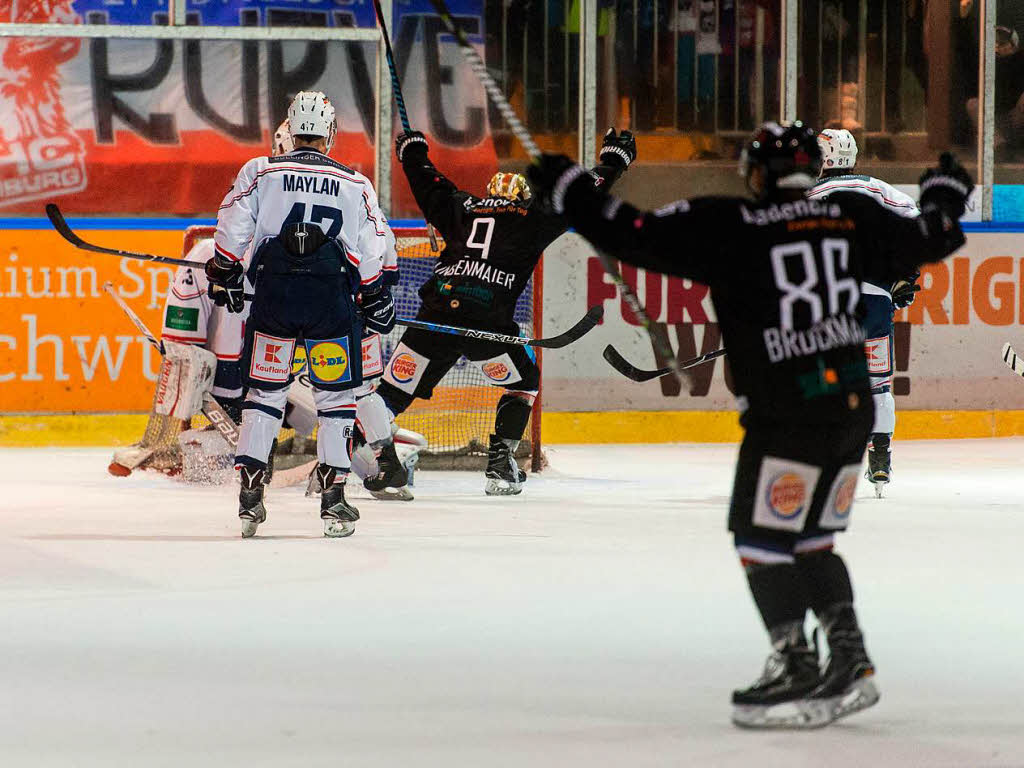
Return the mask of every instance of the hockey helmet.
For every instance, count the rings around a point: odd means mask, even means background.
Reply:
[[[329,153],[333,145],[336,131],[336,116],[335,109],[326,95],[319,91],[303,91],[296,94],[288,111],[289,133],[294,143],[296,137],[318,137],[326,140],[326,151]]]
[[[856,165],[858,149],[856,141],[851,132],[845,129],[825,129],[819,133],[817,139],[822,155],[822,170],[826,171],[838,169],[851,169]]]
[[[776,189],[803,189],[814,185],[821,169],[822,157],[814,130],[799,121],[784,124],[768,121],[758,129],[742,151],[739,170],[752,193],[759,198],[770,196]],[[751,184],[752,171],[756,168],[762,169],[760,188],[755,189]]]
[[[533,196],[526,179],[521,173],[497,172],[487,184],[487,192],[490,197],[497,197],[520,203],[528,201]]]
[[[286,118],[279,126],[274,134],[272,146],[272,156],[279,156],[287,153],[293,151],[294,145],[290,132],[288,119]]]

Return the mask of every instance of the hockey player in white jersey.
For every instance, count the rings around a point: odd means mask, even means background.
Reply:
[[[881,497],[882,489],[891,477],[891,443],[896,421],[895,402],[891,389],[894,358],[893,316],[895,311],[911,304],[920,288],[916,283],[919,274],[909,275],[893,283],[883,278],[873,278],[869,273],[861,287],[864,307],[865,347],[875,409],[875,421],[868,452],[868,468],[865,476],[874,484],[877,496]],[[918,205],[912,198],[880,179],[854,173],[858,151],[855,137],[846,129],[825,129],[818,136],[818,142],[824,156],[820,180],[808,193],[809,198],[822,198],[849,193],[870,196],[887,209],[905,217],[919,216]]]
[[[230,310],[240,312],[245,306],[243,273],[247,273],[254,286],[242,360],[243,383],[248,386],[236,459],[241,475],[239,510],[243,537],[251,537],[266,518],[263,483],[272,441],[280,427],[292,373],[292,359],[297,343],[304,346],[319,421],[317,477],[321,488],[321,512],[326,537],[349,536],[359,513],[344,500],[344,484],[350,469],[349,441],[355,416],[354,389],[362,384],[362,327],[386,334],[395,324],[394,304],[383,278],[383,259],[389,246],[388,229],[369,179],[328,157],[336,131],[335,110],[323,92],[299,92],[289,108],[290,132],[296,149],[278,158],[256,157],[244,164],[219,210],[214,255],[205,268],[209,280],[225,290]],[[252,261],[245,270],[241,259],[251,241],[254,245]]]

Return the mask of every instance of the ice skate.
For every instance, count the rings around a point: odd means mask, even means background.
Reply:
[[[816,652],[802,638],[802,625],[795,628],[801,635],[799,641],[776,644],[776,649],[768,658],[762,676],[746,689],[734,691],[732,697],[733,708],[732,721],[737,726],[756,729],[783,728],[801,729],[822,727],[832,720],[827,702],[809,699],[809,695],[821,686],[822,681]]]
[[[243,466],[240,470],[241,486],[239,494],[239,518],[242,522],[241,534],[244,539],[254,536],[258,526],[266,520],[266,511],[263,501],[265,482],[265,470],[258,468],[247,467]]]
[[[503,439],[491,434],[490,439],[488,462],[485,474],[487,480],[484,492],[488,495],[516,495],[522,492],[522,486],[526,479],[526,473],[519,468],[514,457],[514,452],[518,445],[518,441]]]
[[[359,513],[356,508],[347,503],[344,493],[344,480],[337,482],[337,469],[322,464],[317,467],[316,473],[321,489],[320,499],[321,503],[321,517],[324,523],[324,536],[331,538],[340,538],[352,535],[355,530],[355,522],[359,520]]]
[[[377,459],[378,473],[374,476],[366,478],[363,483],[364,487],[377,499],[384,500],[410,501],[415,497],[408,488],[409,480],[409,472],[399,459],[393,443],[387,443],[381,450]]]
[[[878,702],[880,694],[874,681],[875,669],[867,653],[852,605],[842,605],[820,618],[825,628],[830,649],[830,657],[821,678],[822,682],[809,696],[810,701],[819,702],[828,710],[830,722],[868,708]]]
[[[865,473],[865,478],[872,482],[875,490],[876,498],[882,498],[884,486],[889,483],[892,472],[891,467],[891,440],[890,435],[883,433],[874,433],[868,452],[868,468]]]

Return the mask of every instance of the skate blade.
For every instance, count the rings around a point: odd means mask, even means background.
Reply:
[[[749,729],[788,729],[792,730],[821,728],[833,721],[832,712],[826,701],[801,700],[768,706],[758,705],[734,705],[732,721],[738,727]]]
[[[871,676],[856,680],[841,696],[823,700],[831,713],[831,720],[834,721],[871,707],[879,701],[880,693]]]
[[[488,478],[485,488],[485,494],[491,496],[502,496],[517,495],[522,492],[522,483],[510,483],[506,481],[493,478]]]
[[[384,501],[398,501],[405,502],[414,500],[414,496],[406,486],[399,488],[387,488],[377,491],[367,489],[373,498]]]
[[[351,536],[355,531],[355,525],[351,522],[331,519],[324,521],[324,536],[330,538],[341,538]]]

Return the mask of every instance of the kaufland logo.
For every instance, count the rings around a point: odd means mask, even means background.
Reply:
[[[61,96],[59,67],[76,56],[81,48],[79,39],[56,38],[7,38],[0,41],[0,113],[6,117],[0,125],[0,206],[80,191],[86,187],[84,147],[67,118]],[[11,21],[76,23],[80,20],[67,0],[39,0],[17,4]]]
[[[279,364],[283,362],[279,356],[280,351],[283,349],[283,345],[277,344],[267,344],[265,347],[264,362],[269,363],[275,363]]]

